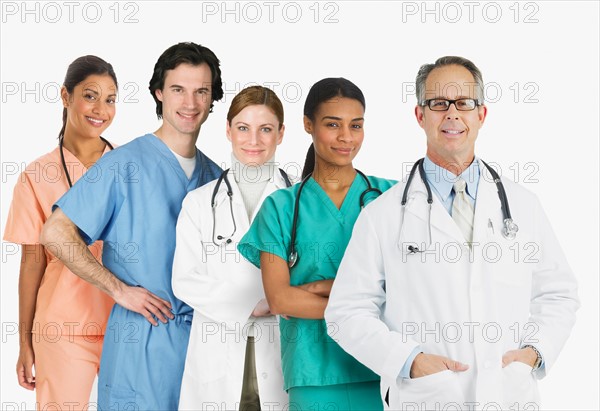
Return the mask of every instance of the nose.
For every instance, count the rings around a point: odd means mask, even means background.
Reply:
[[[195,106],[195,97],[193,93],[184,93],[183,102],[183,106],[186,108],[191,108]]]
[[[252,145],[258,145],[259,137],[259,130],[253,130],[253,131],[249,133],[250,138],[249,139],[249,143]]]
[[[102,99],[98,99],[95,103],[92,108],[92,112],[97,115],[101,116],[102,115],[106,112],[106,102],[102,101]]]
[[[350,128],[350,126],[346,127],[340,127],[339,130],[338,139],[341,141],[348,142],[352,140],[352,134]]]
[[[446,113],[446,118],[450,120],[453,119],[458,119],[459,117],[459,112],[456,107],[455,103],[451,103]]]

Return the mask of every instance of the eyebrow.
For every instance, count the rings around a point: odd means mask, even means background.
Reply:
[[[169,88],[178,88],[185,89],[186,87],[176,84],[172,84],[174,85],[170,85]],[[196,89],[195,90],[195,91],[202,90],[207,90],[208,92],[209,88],[207,87],[200,87]]]
[[[450,99],[444,96],[439,96],[437,97],[433,97],[427,100],[439,99],[446,100],[451,100],[468,99],[472,99],[477,100],[477,98],[476,97],[462,96],[457,96],[456,98],[452,99]]]
[[[344,120],[340,117],[332,116],[325,116],[321,118],[323,119],[321,120],[330,119],[340,121]],[[364,120],[364,117],[358,117],[360,118],[355,118],[350,121],[359,121]]]
[[[85,88],[84,91],[94,93],[92,94],[99,95],[99,94],[96,90],[89,88]]]
[[[84,91],[93,93],[94,94],[97,96],[101,95],[96,90],[89,88],[85,88]],[[113,93],[106,96],[109,97],[116,96],[117,94],[118,93]]]
[[[260,124],[259,127],[269,126],[274,127],[276,126],[272,123],[262,123],[264,124]],[[250,124],[243,121],[238,121],[233,124],[237,125],[241,125],[240,124],[244,125],[248,125]]]

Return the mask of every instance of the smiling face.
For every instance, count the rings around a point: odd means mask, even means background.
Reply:
[[[458,169],[463,169],[473,161],[474,155],[474,146],[479,130],[483,125],[488,109],[484,106],[479,106],[471,111],[458,111],[453,103],[447,111],[433,111],[426,107],[416,106],[415,113],[418,123],[425,131],[427,138],[427,155],[435,163],[446,168],[450,165],[458,166]],[[440,98],[452,100],[462,98],[470,98],[477,99],[475,81],[472,75],[466,68],[456,65],[450,65],[433,69],[426,80],[426,89],[425,99]]]
[[[184,135],[196,138],[202,125],[208,116],[212,99],[211,82],[212,76],[210,68],[207,64],[196,65],[184,64],[178,65],[175,69],[167,71],[163,89],[155,90],[156,98],[162,102],[163,118],[162,130],[167,136],[178,135]]]
[[[227,123],[227,137],[232,143],[233,152],[236,158],[244,165],[262,165],[274,156],[277,146],[282,142],[284,131],[284,126],[280,124],[275,114],[266,105],[250,105],[241,110],[231,121]]]
[[[65,129],[65,135],[77,138],[99,138],[101,135],[111,123],[115,114],[115,106],[117,91],[116,84],[109,74],[104,75],[91,75],[74,87],[73,91],[70,95],[64,86],[61,90],[61,94],[63,105],[67,110],[67,119]]]
[[[306,132],[312,135],[317,162],[327,166],[343,167],[351,165],[361,146],[364,138],[364,108],[358,100],[342,97],[336,97],[320,104],[314,115],[314,120],[304,116],[304,125]]]

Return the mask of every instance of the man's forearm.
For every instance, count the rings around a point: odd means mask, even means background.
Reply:
[[[57,208],[47,221],[43,228],[40,240],[45,247],[50,251],[74,273],[86,281],[90,283],[114,298],[117,293],[121,290],[124,284],[98,261],[93,255],[81,237],[77,228],[69,218],[58,208]]]

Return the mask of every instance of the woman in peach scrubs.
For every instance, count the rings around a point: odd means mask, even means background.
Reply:
[[[38,243],[43,224],[52,212],[51,207],[102,155],[112,149],[112,145],[101,136],[114,118],[117,87],[117,80],[112,65],[92,55],[78,58],[69,65],[61,93],[63,105],[63,125],[59,135],[59,146],[27,166],[17,182],[4,234],[4,240],[23,245],[19,279],[19,296],[20,350],[16,368],[19,385],[27,389],[36,391],[37,409],[87,409],[93,383],[98,371],[106,321],[113,302],[107,295],[73,274],[51,254],[53,250]],[[101,259],[102,243],[96,243],[89,247],[96,258]]]

